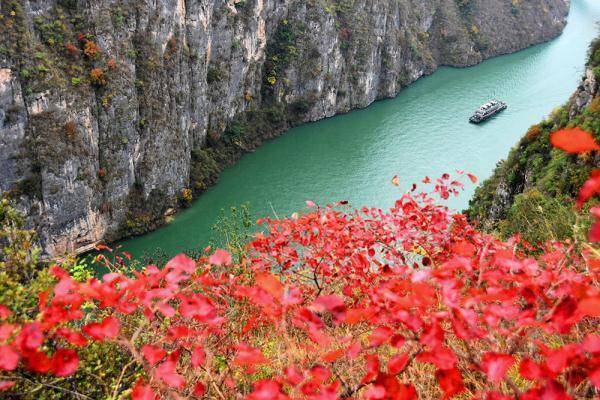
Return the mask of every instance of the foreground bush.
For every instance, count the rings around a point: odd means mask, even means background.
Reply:
[[[600,387],[600,336],[597,332],[600,314],[599,255],[593,247],[577,242],[550,243],[536,259],[525,256],[528,246],[515,239],[505,243],[474,230],[461,215],[454,215],[425,194],[417,194],[413,187],[388,212],[373,208],[354,210],[343,204],[321,208],[309,202],[308,212],[285,219],[260,221],[266,227],[248,247],[246,257],[234,265],[230,252],[219,249],[197,260],[179,254],[162,268],[152,265],[128,274],[116,269],[101,278],[79,282],[57,264],[49,269],[55,283],[37,296],[34,315],[15,314],[10,308],[0,307],[0,351],[1,389],[11,392],[36,389],[27,385],[36,376],[50,376],[54,386],[76,377],[87,365],[90,346],[115,345],[127,360],[113,389],[113,398],[153,399],[158,398],[336,399],[347,398],[384,399],[438,398],[535,399],[594,398]],[[445,199],[463,185],[445,176],[433,182],[434,193]],[[66,385],[72,398],[87,396],[84,389]],[[123,383],[137,376],[133,387]]]
[[[589,231],[589,243],[574,240],[533,247],[516,237],[505,243],[472,228],[463,216],[452,214],[426,194],[416,194],[416,184],[387,212],[369,207],[356,211],[342,204],[320,208],[308,201],[309,212],[284,219],[258,221],[266,227],[245,249],[235,244],[236,262],[228,251],[220,249],[196,260],[180,254],[161,269],[153,265],[128,273],[121,255],[105,265],[112,270],[100,279],[90,278],[80,265],[69,263],[42,271],[35,270],[37,256],[32,237],[5,200],[0,205],[0,266],[2,270],[0,320],[0,389],[13,397],[42,398],[130,398],[144,400],[159,398],[333,399],[344,398],[385,399],[441,398],[530,399],[598,398],[600,386],[600,289],[598,285],[600,253],[594,244],[600,242],[600,206],[589,209],[596,220]],[[552,133],[550,139],[553,145],[569,153],[596,152],[600,147],[588,133],[577,128]],[[582,187],[576,202],[577,209],[600,192],[600,171],[595,170]],[[445,175],[433,182],[433,193],[445,200],[463,186]]]

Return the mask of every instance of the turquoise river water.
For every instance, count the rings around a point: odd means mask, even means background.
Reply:
[[[398,174],[403,191],[427,175],[434,177],[458,169],[470,171],[483,180],[491,174],[497,162],[506,156],[530,125],[539,122],[555,108],[565,102],[577,86],[584,70],[585,57],[589,43],[597,35],[600,16],[600,0],[574,0],[565,33],[553,41],[510,55],[498,57],[466,69],[443,68],[403,90],[395,99],[378,102],[365,109],[294,128],[279,138],[266,143],[255,152],[247,155],[234,166],[223,172],[219,184],[207,191],[190,208],[179,213],[170,224],[152,233],[122,242],[123,248],[136,256],[152,253],[157,249],[169,256],[187,250],[204,247],[212,234],[211,230],[221,210],[249,202],[253,216],[284,216],[303,209],[307,198],[321,205],[347,199],[353,206],[369,205],[383,207],[390,206],[399,195],[398,189],[391,184],[391,178]],[[508,110],[483,125],[470,125],[468,119],[474,109],[493,96],[508,102]],[[468,184],[463,194],[450,202],[450,206],[458,210],[466,208],[475,186]]]

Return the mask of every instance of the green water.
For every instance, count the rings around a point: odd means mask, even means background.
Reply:
[[[458,169],[467,170],[482,178],[489,177],[499,159],[504,158],[530,125],[538,122],[558,106],[565,102],[576,87],[583,72],[587,46],[597,33],[596,23],[600,18],[600,2],[593,0],[573,0],[569,22],[562,36],[551,42],[518,53],[489,60],[475,67],[464,69],[442,68],[431,76],[421,79],[400,93],[396,99],[378,102],[365,109],[295,128],[276,140],[270,141],[223,173],[219,184],[200,197],[193,206],[177,215],[172,223],[152,233],[123,242],[123,247],[137,257],[159,248],[170,255],[189,249],[203,247],[211,236],[211,229],[221,209],[249,202],[254,216],[285,216],[302,209],[307,199],[323,204],[347,199],[354,206],[370,205],[388,207],[399,195],[398,189],[391,185],[391,177],[398,175],[404,190],[427,175],[435,176]],[[482,125],[470,125],[468,119],[474,109],[492,97],[507,101],[509,108],[502,114]],[[458,198],[451,201],[450,207],[464,209],[475,188],[469,184],[466,191]]]

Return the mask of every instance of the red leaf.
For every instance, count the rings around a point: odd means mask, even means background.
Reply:
[[[562,150],[568,153],[574,154],[579,153],[596,150],[600,150],[600,146],[596,142],[590,133],[589,133],[577,127],[575,128],[568,128],[557,131],[551,134],[550,139],[553,146]]]
[[[483,357],[481,365],[484,371],[490,380],[495,383],[502,381],[506,375],[507,372],[514,363],[515,361],[513,355],[504,354],[500,353],[488,352]]]
[[[221,266],[221,265],[228,266],[232,264],[232,258],[231,254],[227,251],[222,249],[217,249],[214,254],[212,254],[209,258],[209,263],[214,265]]]
[[[192,366],[196,368],[201,366],[205,364],[206,358],[206,354],[204,350],[201,346],[197,346],[199,347],[195,347],[191,355],[191,360]]]
[[[241,344],[236,347],[237,353],[234,359],[234,364],[241,366],[252,366],[257,365],[264,364],[268,363],[268,359],[265,358],[261,351],[245,344]]]
[[[173,258],[166,264],[165,269],[173,270],[183,272],[190,274],[194,273],[196,269],[196,262],[185,254],[179,254]]]
[[[416,391],[412,385],[404,385],[400,383],[398,379],[394,376],[383,374],[379,374],[372,386],[364,393],[364,398],[368,400],[413,400],[417,399]]]
[[[314,300],[312,306],[316,312],[328,312],[332,313],[335,319],[339,321],[345,318],[345,313],[346,307],[343,299],[336,295],[328,295],[324,296],[321,296]]]
[[[470,173],[467,173],[468,178],[470,179],[472,183],[476,184],[478,182],[478,178],[474,175]]]
[[[591,383],[598,389],[600,389],[600,366],[593,370],[588,373],[588,377]]]
[[[7,345],[2,345],[0,348],[0,370],[12,371],[17,367],[19,360],[19,355],[11,346]]]
[[[152,366],[156,365],[159,362],[166,356],[167,352],[163,348],[155,346],[149,345],[144,345],[141,349],[142,354],[148,363]]]
[[[576,203],[576,207],[580,208],[591,198],[596,195],[600,193],[600,169],[595,169],[591,174],[587,181],[584,183],[580,189]]]
[[[100,341],[107,339],[113,339],[117,337],[120,329],[120,323],[118,319],[114,316],[105,318],[102,322],[98,323],[91,323],[83,327],[82,331],[95,340]]]
[[[545,399],[552,400],[571,400],[571,396],[568,395],[561,384],[555,381],[549,381],[545,387],[541,389],[540,394],[540,399],[547,400]]]
[[[582,347],[586,352],[593,353],[599,353],[600,351],[600,335],[598,334],[588,334],[584,339],[582,343]]]
[[[133,389],[132,394],[132,400],[155,400],[156,397],[150,385],[146,385],[143,381],[139,380],[136,384]]]
[[[9,339],[14,332],[16,330],[17,326],[13,324],[3,324],[1,325],[0,326],[0,342],[3,342]]]
[[[576,345],[570,344],[571,345],[566,345],[559,348],[546,351],[546,356],[545,365],[547,366],[548,370],[552,372],[556,375],[560,374],[569,365],[571,360],[576,356],[577,350]]]
[[[467,257],[471,257],[475,254],[477,250],[475,246],[467,241],[462,240],[458,242],[457,242],[452,245],[452,251],[457,255]]]
[[[270,273],[257,273],[255,276],[256,284],[272,296],[277,299],[281,298],[284,291],[284,287],[279,278]]]
[[[176,313],[176,310],[167,302],[158,302],[156,305],[156,309],[161,312],[164,316],[168,318],[172,318]]]
[[[39,323],[29,323],[24,326],[19,333],[15,339],[15,344],[20,348],[23,353],[29,350],[35,350],[41,346],[44,340],[44,337],[40,327]]]
[[[254,383],[254,387],[252,393],[246,398],[249,400],[274,400],[287,399],[287,397],[282,393],[280,384],[274,381],[270,380],[261,380]]]
[[[51,368],[51,361],[49,357],[44,353],[36,350],[37,351],[28,351],[25,360],[27,366],[31,371],[42,374],[49,372]]]
[[[541,366],[530,359],[526,358],[522,360],[520,365],[519,370],[520,375],[526,379],[535,381],[546,376]]]
[[[404,354],[399,354],[391,357],[388,363],[388,373],[392,375],[396,375],[401,373],[405,368],[408,364],[409,358],[408,354],[402,353]]]
[[[71,375],[77,371],[79,359],[77,354],[74,350],[70,349],[58,349],[54,354],[51,359],[51,371],[55,376],[59,377],[63,377]]]
[[[5,306],[4,305],[0,305],[0,320],[2,320],[6,319],[12,315],[12,311]]]
[[[440,347],[431,351],[422,353],[417,356],[417,360],[423,362],[430,363],[434,364],[437,368],[443,370],[450,369],[456,366],[457,360],[456,354],[451,350],[445,347]]]
[[[203,397],[206,392],[206,388],[204,384],[200,382],[196,384],[193,391],[193,395],[199,397]]]
[[[340,349],[333,350],[325,354],[321,359],[325,362],[334,362],[341,358],[341,357],[345,355],[346,351],[347,350],[342,348]]]
[[[157,377],[170,387],[178,389],[182,389],[185,387],[186,383],[184,378],[176,372],[176,361],[168,360],[158,366],[155,373]]]
[[[578,305],[578,312],[582,315],[593,317],[600,317],[600,296],[595,296],[593,297],[588,297],[580,301]]]
[[[366,372],[362,379],[361,383],[366,384],[371,382],[375,380],[379,374],[380,370],[380,365],[378,355],[370,354],[365,356],[366,366]]]
[[[485,400],[513,400],[514,398],[510,396],[494,391],[492,392],[488,392],[486,395]],[[526,400],[524,396],[523,396],[519,399],[523,400]],[[537,398],[534,400],[538,400]]]
[[[393,331],[388,327],[377,327],[372,333],[369,338],[370,344],[373,348],[374,347],[380,346],[389,341],[393,335]]]
[[[447,370],[438,370],[436,373],[436,378],[441,388],[445,395],[444,396],[445,399],[449,399],[455,395],[460,393],[465,389],[463,383],[462,374],[455,368]]]
[[[0,391],[5,391],[13,387],[16,383],[17,382],[12,381],[0,380]]]
[[[77,332],[74,332],[67,328],[61,328],[56,331],[57,336],[64,338],[67,342],[74,346],[81,347],[87,345],[88,341],[83,335]]]

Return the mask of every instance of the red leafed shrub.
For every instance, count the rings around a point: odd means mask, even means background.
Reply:
[[[1,308],[0,346],[1,389],[10,390],[18,370],[62,376],[75,374],[78,367],[77,349],[99,340],[118,343],[144,371],[144,376],[132,389],[132,399],[178,398],[313,399],[395,399],[473,397],[481,399],[594,398],[600,388],[600,336],[597,331],[600,314],[599,263],[591,249],[578,252],[572,243],[549,243],[543,254],[533,258],[520,252],[518,238],[505,243],[472,228],[462,215],[452,214],[430,196],[412,191],[402,196],[389,211],[367,207],[356,211],[343,204],[321,208],[308,201],[308,212],[283,219],[259,221],[265,228],[248,246],[247,255],[236,265],[228,251],[220,250],[195,260],[180,254],[161,268],[151,265],[130,276],[114,270],[101,278],[79,283],[57,265],[50,269],[57,282],[52,290],[39,296],[38,315],[31,321],[16,321],[8,309]],[[432,183],[440,198],[456,192],[462,184],[446,175]]]

